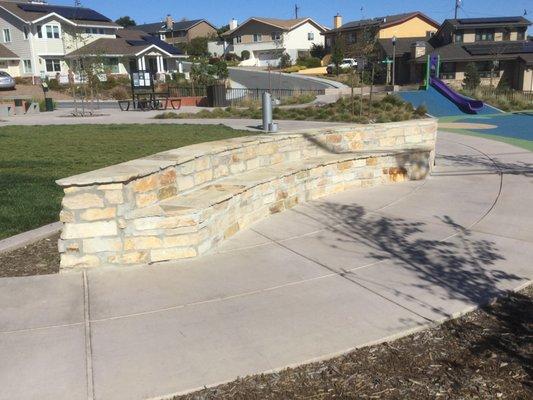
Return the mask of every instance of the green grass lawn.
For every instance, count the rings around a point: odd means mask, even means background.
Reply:
[[[0,132],[0,239],[14,235],[58,220],[61,200],[63,195],[62,190],[54,183],[57,179],[89,171],[166,150],[202,142],[247,135],[250,132],[238,131],[222,126],[172,125],[72,125],[68,126],[15,126],[3,127]]]

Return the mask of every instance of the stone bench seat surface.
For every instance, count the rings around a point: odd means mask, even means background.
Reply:
[[[210,250],[223,240],[256,221],[304,202],[354,187],[366,187],[389,182],[399,182],[409,179],[422,179],[430,172],[433,161],[437,126],[435,120],[420,120],[371,126],[346,126],[295,134],[261,135],[204,143],[165,152],[57,181],[65,190],[60,219],[64,224],[59,246],[62,271],[74,268],[147,264],[198,256]]]

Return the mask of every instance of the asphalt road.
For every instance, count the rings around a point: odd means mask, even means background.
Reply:
[[[332,84],[325,83],[303,77],[299,77],[294,75],[284,74],[277,72],[272,72],[269,77],[269,73],[262,71],[253,71],[248,69],[234,68],[229,68],[230,79],[242,85],[247,88],[255,88],[264,89],[272,87],[272,89],[292,89],[315,90],[319,90],[333,87]],[[184,63],[184,70],[188,72],[190,69],[190,63]]]

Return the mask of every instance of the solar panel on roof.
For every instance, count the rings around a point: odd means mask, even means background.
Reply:
[[[506,43],[486,45],[468,45],[464,46],[467,51],[472,55],[479,55],[502,54],[518,54],[533,53],[533,42],[524,42],[512,43],[506,42]]]
[[[496,23],[515,23],[520,22],[522,21],[521,17],[491,17],[487,18],[477,18],[461,19],[457,19],[460,24],[473,24]]]
[[[18,7],[24,11],[28,12],[43,13],[55,13],[67,19],[92,21],[111,22],[111,20],[103,15],[91,9],[83,8],[60,6],[33,4],[18,4]]]

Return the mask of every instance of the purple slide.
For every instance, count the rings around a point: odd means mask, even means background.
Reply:
[[[484,103],[478,100],[474,100],[461,95],[453,90],[441,80],[435,77],[430,77],[430,84],[438,90],[442,94],[449,99],[454,103],[463,111],[470,114],[475,114],[484,107]]]

